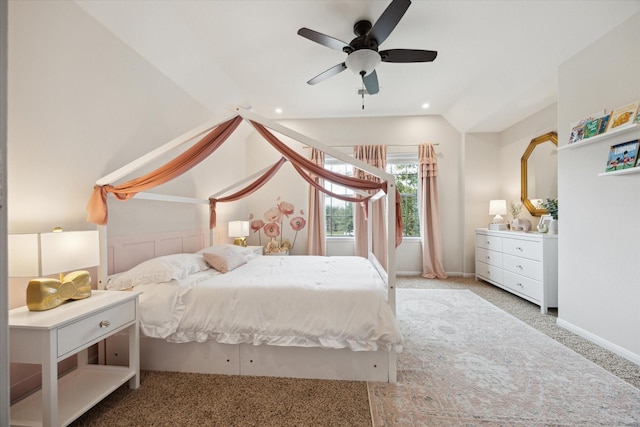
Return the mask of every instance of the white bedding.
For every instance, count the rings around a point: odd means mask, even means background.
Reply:
[[[243,343],[311,347],[347,348],[357,351],[391,350],[401,352],[403,340],[396,320],[387,302],[387,287],[374,268],[365,258],[357,257],[278,256],[260,256],[224,275],[212,269],[192,274],[181,280],[135,286],[144,293],[140,297],[141,330],[144,335],[174,342],[184,342],[214,340],[221,343],[234,344]]]

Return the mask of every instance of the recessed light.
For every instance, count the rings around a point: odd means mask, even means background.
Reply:
[[[430,105],[428,104],[430,103],[423,103],[422,105],[422,109],[428,109]]]
[[[277,114],[282,114],[283,110],[280,108],[276,108],[275,111]]]

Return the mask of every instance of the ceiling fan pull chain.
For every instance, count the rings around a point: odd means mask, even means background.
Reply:
[[[365,90],[364,81],[363,79],[362,81],[362,88],[361,92],[362,102],[362,110],[366,109],[365,108],[364,101],[366,88]]]

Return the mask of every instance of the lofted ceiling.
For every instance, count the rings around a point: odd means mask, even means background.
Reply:
[[[422,115],[442,115],[461,132],[498,132],[555,102],[558,66],[632,15],[640,11],[640,1],[484,0],[435,1],[415,0],[392,33],[381,45],[380,50],[398,48],[436,50],[439,54],[434,62],[406,64],[382,63],[376,68],[381,92],[363,98],[357,93],[362,86],[360,77],[347,70],[314,86],[308,85],[306,81],[346,59],[345,53],[322,46],[297,35],[298,28],[307,27],[348,43],[354,37],[353,24],[364,17],[375,23],[391,0],[350,0],[344,1],[312,0],[227,0],[148,0],[110,1],[76,0],[78,5],[192,96],[214,112],[237,105],[249,106],[257,113],[273,119],[323,118]],[[274,112],[276,108],[282,108],[280,116]]]

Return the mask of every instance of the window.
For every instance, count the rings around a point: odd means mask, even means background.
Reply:
[[[418,202],[418,165],[415,159],[411,160],[406,160],[388,159],[387,168],[387,172],[393,175],[396,179],[396,184],[401,196],[401,202],[403,226],[403,237],[420,237],[420,228]]]
[[[354,225],[353,212],[353,203],[340,200],[325,194],[325,205],[326,237],[336,237],[353,236]],[[324,168],[334,172],[349,176],[353,176],[352,167],[353,166],[327,160]],[[354,196],[353,191],[338,184],[334,184],[324,179],[324,187],[335,194]]]
[[[415,156],[405,157],[392,157],[388,158],[387,172],[395,176],[397,187],[401,195],[401,200],[404,237],[420,237],[418,198],[418,165]],[[325,205],[326,237],[352,237],[354,228],[353,211],[354,207],[353,203],[341,201],[325,194]],[[353,167],[333,159],[328,159],[325,165],[326,169],[348,176],[353,176]],[[324,187],[336,194],[354,195],[353,191],[339,185],[331,183],[325,180]]]

